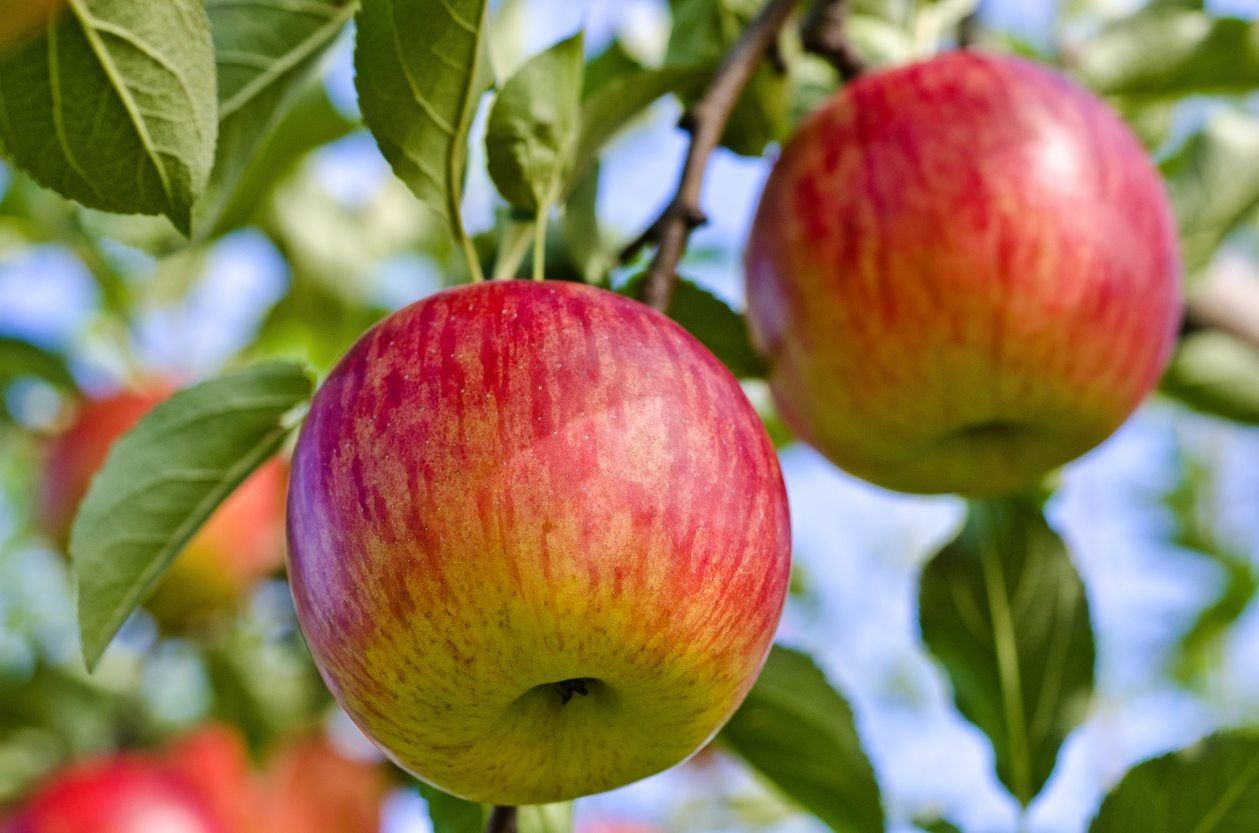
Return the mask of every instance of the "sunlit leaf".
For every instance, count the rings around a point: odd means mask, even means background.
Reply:
[[[309,399],[313,383],[300,366],[277,363],[260,365],[214,379],[180,392],[153,409],[129,432],[115,443],[79,509],[71,532],[70,551],[78,588],[78,607],[84,654],[89,667],[94,666],[121,625],[212,512],[254,470],[276,452],[292,428],[292,413]]]
[[[39,37],[0,57],[0,145],[15,163],[43,185],[92,208],[122,213],[165,214],[185,235],[190,232],[192,209],[209,178],[217,134],[215,69],[208,20],[201,0],[169,0],[159,3],[137,3],[130,0],[67,0],[67,11]]]
[[[1171,194],[1180,226],[1186,265],[1191,272],[1199,270],[1209,262],[1221,241],[1259,210],[1259,166],[1251,163],[1259,157],[1259,119],[1237,111],[1225,111],[1212,118],[1201,132],[1190,138],[1182,148],[1161,165]]]
[[[883,833],[885,825],[879,788],[856,731],[850,707],[808,655],[776,646],[745,703],[722,731],[718,739],[747,762],[778,789],[838,833]]]
[[[1243,93],[1259,88],[1259,22],[1227,17],[1215,17],[1199,9],[1174,7],[1169,3],[1114,21],[1090,40],[1081,52],[1080,72],[1086,83],[1103,94],[1144,99],[1181,97],[1194,94],[1218,94]]]
[[[462,224],[460,208],[469,129],[480,97],[490,84],[486,26],[488,0],[364,0],[357,20],[356,81],[363,117],[396,174],[451,228],[469,255],[469,265],[476,262]]]
[[[208,233],[219,227],[230,200],[257,155],[260,143],[278,126],[297,95],[309,79],[313,68],[353,14],[356,0],[305,0],[297,5],[289,0],[204,0],[212,30],[219,81],[219,136],[213,172],[204,198],[198,204],[195,219],[200,233]]]
[[[1158,831],[1162,833],[1252,833],[1259,828],[1259,738],[1253,734],[1233,733],[1215,736],[1191,748],[1145,762],[1132,770],[1106,798],[1089,829],[1090,833],[1133,833],[1137,831]]]
[[[1061,539],[1047,525],[1035,500],[1017,497],[973,502],[963,532],[927,565],[920,581],[920,619],[923,639],[949,676],[960,712],[992,739],[999,778],[1020,802],[1026,805],[1039,793],[1052,771],[1064,738],[1083,718],[1093,689],[1095,651],[1085,590]]]
[[[525,63],[501,88],[490,112],[485,139],[489,174],[500,193],[514,207],[533,212],[545,212],[558,199],[563,182],[572,164],[580,129],[582,78],[584,69],[583,38],[580,34],[560,42]]]

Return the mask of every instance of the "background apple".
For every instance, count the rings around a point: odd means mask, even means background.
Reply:
[[[277,459],[266,463],[224,502],[186,547],[145,604],[167,630],[182,632],[207,618],[233,607],[257,580],[283,565],[283,514],[287,472],[285,464]],[[84,402],[67,430],[54,439],[47,455],[38,508],[42,528],[65,552],[74,515],[93,477],[103,463],[113,442],[135,425],[143,415],[173,392],[174,386],[156,381],[139,391],[125,391]]]
[[[129,754],[79,764],[59,774],[42,786],[8,823],[4,833],[238,833],[196,785],[178,772],[146,757]]]
[[[632,300],[592,287],[554,282],[493,282],[446,291],[402,310],[372,329],[356,344],[318,391],[296,448],[289,500],[290,575],[303,631],[332,692],[361,728],[404,768],[458,796],[495,804],[538,804],[610,789],[667,768],[694,752],[725,722],[751,686],[770,646],[788,587],[789,531],[785,494],[774,449],[736,381],[707,350],[674,323]]]
[[[390,786],[383,766],[346,757],[321,736],[313,735],[292,740],[273,753],[259,777],[255,826],[259,833],[377,833],[381,827],[381,809]]]
[[[746,250],[749,315],[754,336],[772,364],[771,388],[787,422],[838,466],[884,487],[913,492],[995,493],[1023,487],[1096,445],[1124,421],[1157,381],[1170,354],[1180,315],[1179,268],[1175,226],[1161,180],[1128,128],[1100,101],[1054,73],[1027,61],[966,51],[861,79],[847,86],[805,122],[784,150],[767,183]]]

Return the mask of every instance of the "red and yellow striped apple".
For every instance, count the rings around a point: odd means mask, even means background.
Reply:
[[[403,768],[444,790],[472,800],[510,805],[556,801],[618,787],[676,764],[705,744],[742,701],[766,657],[784,602],[789,564],[789,527],[783,483],[770,440],[735,379],[690,334],[642,304],[600,289],[558,282],[492,282],[442,292],[390,316],[363,336],[320,387],[296,446],[289,495],[289,567],[299,618],[316,662],[338,701],[369,737]]]
[[[265,464],[238,489],[216,511],[171,566],[145,605],[168,630],[183,631],[232,608],[256,581],[282,566],[284,555],[284,504],[287,474],[285,463],[275,460]],[[84,402],[70,427],[50,443],[37,507],[42,528],[64,552],[75,512],[114,441],[133,427],[153,407],[168,397],[174,388],[156,381],[143,390],[121,392]]]
[[[1024,60],[967,51],[856,80],[823,105],[786,145],[768,180],[749,238],[746,259],[749,317],[754,337],[771,363],[771,386],[784,417],[804,439],[842,468],[884,487],[913,492],[993,493],[1024,487],[1104,440],[1127,418],[1157,381],[1169,356],[1180,315],[1179,259],[1174,222],[1161,180],[1133,135],[1101,101],[1054,73]]]

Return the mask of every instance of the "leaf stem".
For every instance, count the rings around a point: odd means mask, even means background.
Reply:
[[[517,808],[512,806],[495,806],[492,810],[485,833],[517,833]]]
[[[532,268],[532,278],[536,281],[541,281],[545,279],[545,247],[548,221],[549,217],[549,206],[541,206],[534,225],[534,234]]]

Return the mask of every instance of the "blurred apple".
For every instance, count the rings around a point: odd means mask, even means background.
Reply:
[[[145,605],[168,631],[182,632],[236,605],[254,583],[283,564],[283,516],[287,471],[284,462],[275,459],[263,465],[221,505],[171,566]],[[65,551],[76,510],[114,441],[133,427],[150,409],[170,395],[174,386],[153,382],[141,391],[125,391],[83,402],[69,428],[51,442],[39,497],[38,514],[43,529]]]
[[[291,742],[273,754],[260,778],[258,792],[257,827],[260,833],[378,833],[381,825],[381,808],[390,787],[383,765],[348,758],[320,736],[308,736]]]
[[[1024,488],[1101,442],[1126,419],[1155,385],[1170,355],[1181,313],[1177,230],[1162,180],[1131,130],[1102,101],[1054,72],[1025,60],[966,51],[858,79],[826,102],[786,145],[766,184],[746,252],[749,321],[758,344],[769,360],[771,386],[783,417],[798,434],[843,469],[885,487],[912,492],[996,493]]]
[[[196,785],[179,773],[147,757],[128,754],[82,763],[63,771],[42,785],[7,824],[4,833],[238,833],[229,820],[221,815]]]
[[[225,725],[208,725],[193,732],[171,746],[163,757],[164,764],[191,784],[234,833],[264,833],[256,824],[257,799],[249,755],[243,735],[233,727]]]
[[[65,4],[65,0],[0,0],[0,58],[7,51],[19,48],[40,34],[54,14],[59,13]]]

